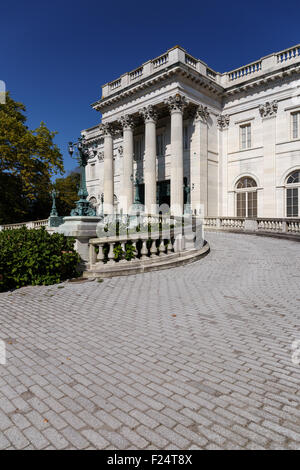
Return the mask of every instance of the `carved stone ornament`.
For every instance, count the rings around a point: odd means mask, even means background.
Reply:
[[[143,107],[139,112],[139,114],[143,117],[145,121],[149,120],[153,120],[156,121],[157,119],[157,113],[153,105],[148,105],[147,107]]]
[[[197,109],[195,114],[195,118],[198,119],[200,119],[206,122],[208,119],[210,114],[207,107],[200,104]]]
[[[124,156],[123,155],[123,147],[121,144],[118,148],[118,152],[120,157]]]
[[[125,129],[133,129],[134,127],[134,122],[132,116],[131,116],[127,114],[120,117],[119,122],[122,128]]]
[[[267,101],[265,104],[261,104],[259,107],[259,110],[261,117],[275,116],[277,113],[278,108],[278,104],[276,100],[275,100],[271,102],[271,103]]]
[[[188,103],[187,102],[186,97],[179,94],[175,94],[177,95],[171,96],[165,101],[165,103],[168,107],[170,112],[179,111],[183,112],[184,107],[186,107]]]
[[[114,130],[111,124],[109,123],[101,123],[99,126],[100,130],[102,131],[104,136],[110,135],[110,136],[114,135]]]
[[[100,162],[104,160],[104,151],[100,151],[98,154],[98,158],[99,162]]]
[[[219,114],[217,118],[217,123],[220,129],[222,130],[228,127],[229,125],[230,119],[229,115],[223,115]]]

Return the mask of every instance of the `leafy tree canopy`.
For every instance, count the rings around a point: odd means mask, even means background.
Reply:
[[[55,189],[59,192],[57,199],[56,204],[59,216],[63,216],[70,215],[71,210],[75,207],[75,202],[79,199],[78,192],[80,184],[80,175],[79,171],[73,171],[67,176],[63,178],[57,178],[54,184]]]
[[[41,210],[36,208],[42,205],[44,200],[48,201],[51,188],[51,177],[58,174],[63,174],[63,159],[59,149],[53,140],[57,132],[50,132],[43,121],[37,129],[30,130],[26,124],[25,106],[21,103],[14,101],[7,92],[6,104],[0,104],[0,187],[2,195],[2,202],[0,206],[0,223],[16,222],[37,216]]]

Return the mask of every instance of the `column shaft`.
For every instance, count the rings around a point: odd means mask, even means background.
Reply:
[[[113,159],[113,138],[111,134],[107,133],[104,137],[104,214],[111,214],[115,211],[113,209],[114,203],[114,182]]]
[[[122,181],[121,200],[121,204],[124,212],[128,214],[133,204],[133,159],[134,147],[133,134],[134,122],[131,115],[125,114],[127,115],[122,116],[119,122],[123,129],[123,176]]]
[[[146,212],[151,213],[156,213],[156,126],[157,114],[154,107],[151,105],[143,108],[140,113],[143,117],[145,121],[145,154],[144,173],[145,195],[145,208]]]
[[[171,114],[171,190],[171,214],[180,216],[184,213],[183,177],[184,173],[183,172],[183,110],[187,103],[185,97],[177,93],[176,95],[170,97],[165,101],[168,106]]]
[[[172,110],[171,113],[171,179],[171,213],[179,216],[183,214],[183,142],[183,118],[181,110]]]
[[[144,171],[145,193],[145,200],[146,212],[151,213],[155,213],[156,197],[156,126],[155,121],[150,119],[145,121],[145,164]]]

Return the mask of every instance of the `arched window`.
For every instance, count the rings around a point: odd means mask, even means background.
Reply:
[[[300,182],[300,170],[296,170],[290,174],[287,178],[286,183],[286,217],[300,217],[299,204]]]
[[[243,177],[237,182],[236,187],[236,213],[237,217],[252,218],[257,218],[257,185],[254,179],[250,177]]]

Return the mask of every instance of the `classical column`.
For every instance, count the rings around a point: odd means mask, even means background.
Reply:
[[[228,128],[230,121],[229,115],[223,115],[219,114],[217,118],[217,124],[220,132],[219,137],[220,146],[219,149],[219,192],[218,213],[212,210],[208,215],[227,216],[229,215],[228,206]]]
[[[133,145],[133,133],[134,123],[132,117],[127,114],[120,118],[120,123],[123,129],[123,171],[122,186],[121,203],[124,213],[129,213],[129,210],[133,204],[133,154],[134,150]]]
[[[185,97],[178,94],[171,96],[166,101],[167,106],[168,105],[171,116],[171,214],[179,216],[183,214],[183,205],[184,201],[183,196],[183,111],[184,107],[187,103]]]
[[[156,128],[157,114],[154,107],[151,105],[149,105],[140,110],[140,114],[143,116],[145,123],[145,158],[144,173],[145,195],[145,208],[146,212],[151,213],[156,213]]]
[[[262,118],[263,138],[263,145],[264,149],[263,154],[263,212],[262,214],[258,212],[258,217],[278,217],[276,209],[276,118],[278,107],[277,101],[270,102],[267,102],[259,106],[259,111]]]
[[[107,123],[100,124],[100,128],[104,136],[104,205],[103,203],[104,210],[104,214],[114,214],[114,182],[113,159],[113,130],[111,124]]]
[[[192,190],[191,195],[192,209],[197,211],[196,213],[203,216],[207,216],[208,202],[208,128],[209,112],[206,106],[199,105],[195,113],[194,126],[195,129],[192,141],[191,152],[191,184]]]

